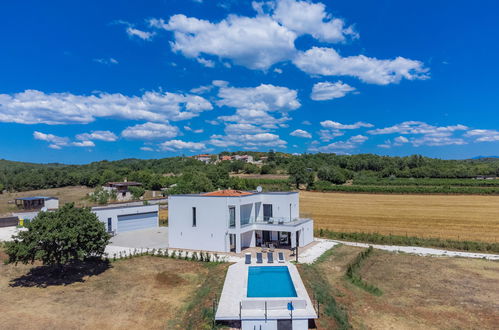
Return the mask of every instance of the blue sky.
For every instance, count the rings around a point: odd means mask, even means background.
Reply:
[[[104,159],[155,158],[230,150],[278,150],[293,153],[315,152],[372,153],[387,155],[421,154],[441,158],[466,158],[481,155],[497,155],[499,144],[498,87],[499,66],[495,64],[499,55],[497,1],[481,1],[479,5],[468,1],[419,1],[415,3],[396,1],[306,1],[282,0],[259,2],[229,0],[221,1],[164,1],[28,1],[4,3],[0,11],[0,140],[0,158],[36,162],[84,163]]]

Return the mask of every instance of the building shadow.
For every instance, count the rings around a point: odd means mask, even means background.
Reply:
[[[52,286],[67,285],[78,282],[84,282],[84,277],[98,275],[104,272],[108,269],[112,267],[109,261],[98,258],[90,258],[84,261],[74,261],[61,267],[51,266],[38,266],[30,269],[28,273],[12,280],[9,284],[12,287],[45,287]]]

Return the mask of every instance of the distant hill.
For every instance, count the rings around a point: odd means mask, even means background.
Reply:
[[[482,160],[486,159],[484,160],[489,159],[495,159],[499,158],[499,156],[477,156],[475,157],[471,158],[473,159]]]

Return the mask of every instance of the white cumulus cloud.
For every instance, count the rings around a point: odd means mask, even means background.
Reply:
[[[177,151],[182,150],[197,151],[206,149],[206,145],[204,143],[198,142],[193,142],[178,140],[171,140],[161,143],[159,146],[161,150],[166,151]]]
[[[204,111],[212,110],[213,106],[209,101],[198,95],[155,92],[147,92],[140,96],[128,96],[118,93],[114,94],[102,93],[91,95],[77,95],[70,93],[52,93],[48,94],[35,90],[27,90],[21,93],[9,94],[0,94],[0,122],[8,122],[26,124],[38,124],[42,123],[52,125],[74,123],[92,123],[96,118],[109,117],[136,120],[160,121],[189,119],[197,116]]]
[[[475,139],[474,141],[477,142],[490,142],[499,141],[499,131],[495,130],[485,129],[476,129],[466,132],[465,135],[467,137],[471,137]]]
[[[309,74],[327,76],[350,76],[358,78],[362,81],[367,83],[383,85],[400,82],[403,78],[411,80],[428,78],[428,71],[424,66],[422,62],[399,57],[392,60],[382,60],[362,55],[343,57],[332,48],[316,47],[310,49],[300,53],[294,58],[293,63],[301,70]]]
[[[118,138],[113,132],[109,131],[93,131],[90,133],[84,133],[76,135],[76,139],[85,141],[86,140],[90,141],[95,140],[99,140],[109,142],[113,142],[117,140]]]
[[[275,86],[271,84],[262,84],[256,87],[245,87],[241,88],[231,87],[224,87],[220,88],[218,95],[220,99],[217,103],[220,106],[227,106],[241,109],[245,109],[269,111],[279,111],[284,112],[294,110],[300,107],[301,105],[297,97],[297,91],[287,88],[287,87]]]
[[[321,41],[332,43],[341,42],[345,41],[347,37],[357,38],[358,36],[352,27],[346,27],[344,20],[337,18],[333,18],[331,14],[327,13],[324,3],[312,3],[308,1],[282,0],[278,0],[276,4],[273,18],[286,27],[300,35],[308,34]]]
[[[301,129],[297,129],[290,133],[291,136],[306,138],[310,138],[313,136],[308,132],[306,131]]]
[[[312,91],[311,98],[313,100],[320,101],[325,100],[329,100],[343,97],[347,94],[352,92],[356,90],[355,88],[349,85],[342,82],[343,81],[339,81],[334,83],[328,82],[321,82],[314,84]]]
[[[179,133],[178,127],[171,125],[167,123],[158,123],[149,122],[128,127],[121,133],[122,136],[129,139],[133,139],[148,140],[162,138],[171,138],[176,137]]]

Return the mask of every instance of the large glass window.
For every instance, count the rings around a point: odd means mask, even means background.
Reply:
[[[230,228],[234,228],[236,224],[236,212],[235,207],[231,206],[233,207],[229,207],[229,226]]]
[[[264,221],[268,221],[269,219],[273,217],[273,215],[272,204],[263,204],[263,215]]]
[[[192,226],[195,227],[197,226],[197,220],[196,207],[192,207]]]

